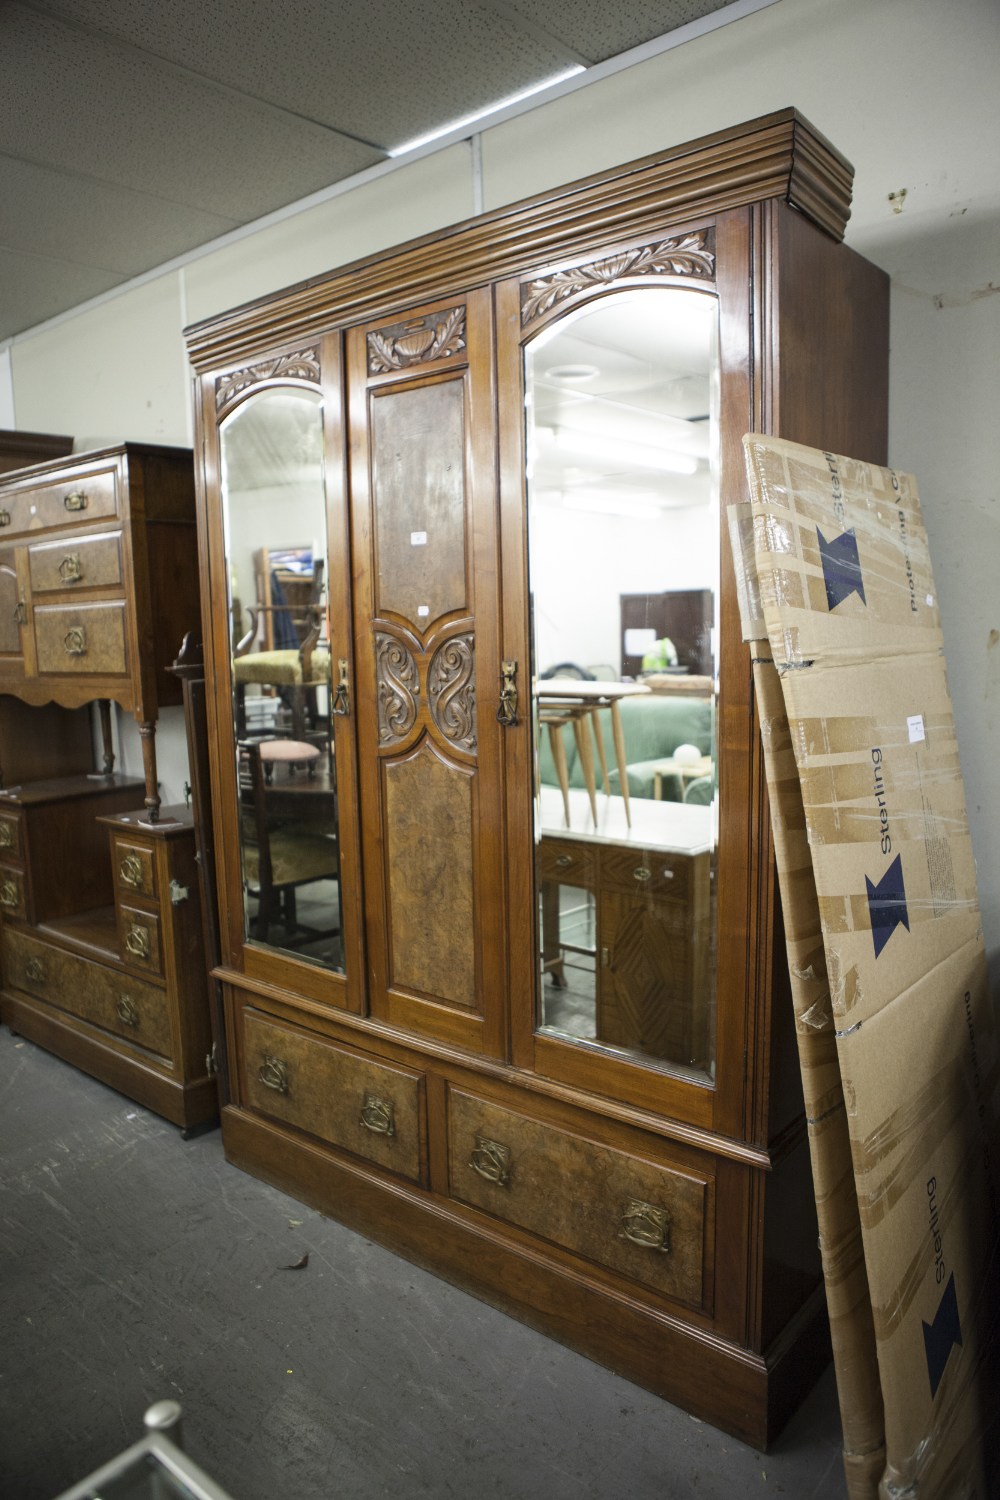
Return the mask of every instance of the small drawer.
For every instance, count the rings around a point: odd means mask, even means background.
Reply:
[[[423,1118],[423,1077],[417,1072],[379,1062],[365,1055],[280,1024],[247,1009],[244,1014],[242,1101],[246,1106],[295,1127],[416,1183],[424,1179]]]
[[[31,546],[28,553],[32,592],[36,594],[90,587],[114,587],[122,584],[121,532],[114,531],[94,536],[70,537],[57,542],[41,543]]]
[[[0,811],[0,859],[20,861],[22,857],[21,824],[21,818],[19,813]]]
[[[62,527],[76,522],[87,523],[116,516],[118,512],[116,470],[105,471],[68,478],[54,483],[0,493],[0,535],[16,535],[45,528]]]
[[[171,1026],[166,991],[72,953],[50,946],[20,932],[8,931],[3,934],[4,975],[6,985],[43,1001],[64,1012],[144,1048],[169,1061],[172,1054]]]
[[[35,607],[34,624],[39,674],[121,676],[126,674],[125,615],[124,600],[87,605]]]
[[[639,893],[661,900],[666,899],[687,900],[691,881],[691,857],[657,850],[622,849],[605,846],[601,852],[601,888],[611,888],[634,894]]]
[[[157,894],[156,869],[154,853],[148,846],[134,843],[112,835],[112,862],[116,886],[120,891],[145,897],[154,900]]]
[[[26,910],[24,876],[21,870],[4,865],[0,869],[0,916],[20,918],[24,919]]]
[[[593,889],[595,881],[595,858],[593,848],[574,841],[542,837],[537,849],[537,859],[539,879],[556,882]]]
[[[449,1174],[451,1195],[461,1202],[517,1226],[574,1253],[695,1307],[703,1305],[705,1242],[712,1179],[654,1163],[523,1116],[452,1088],[449,1092]]]
[[[162,974],[162,959],[159,917],[155,914],[119,903],[118,912],[119,942],[122,961],[131,968],[157,975]]]

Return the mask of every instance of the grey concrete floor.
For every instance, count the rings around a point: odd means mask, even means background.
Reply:
[[[237,1500],[372,1500],[376,1497],[500,1497],[506,1500],[716,1500],[737,1496],[844,1500],[834,1379],[829,1369],[769,1454],[762,1456],[226,1164],[217,1129],[185,1142],[174,1127],[4,1029],[0,1033],[0,1494],[7,1500],[49,1500],[141,1437],[145,1408],[168,1396],[182,1403],[186,1451]]]

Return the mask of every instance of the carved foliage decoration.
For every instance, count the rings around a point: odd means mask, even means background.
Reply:
[[[472,636],[459,636],[451,639],[441,646],[432,659],[428,676],[428,692],[431,714],[436,726],[445,737],[459,748],[471,752],[476,750],[476,709],[473,640]]]
[[[406,737],[416,721],[419,696],[419,675],[413,655],[394,637],[380,632],[375,635],[376,654],[377,707],[380,745],[396,744]]]
[[[248,366],[216,380],[216,406],[220,410],[239,394],[248,387],[263,381],[283,378],[303,380],[318,384],[320,380],[320,365],[318,353],[315,349],[306,349]]]
[[[526,325],[547,312],[558,303],[587,290],[610,285],[624,278],[645,275],[694,276],[708,278],[714,277],[715,257],[708,230],[704,230],[661,241],[532,280],[522,287],[521,325]]]
[[[367,340],[369,373],[374,375],[402,369],[413,364],[448,357],[466,348],[466,318],[464,305],[437,314],[413,319],[370,333]]]

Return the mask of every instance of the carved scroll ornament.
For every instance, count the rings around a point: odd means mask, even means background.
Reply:
[[[465,329],[465,306],[458,306],[438,315],[408,320],[368,334],[368,371],[373,375],[403,369],[412,364],[445,358],[466,348]]]
[[[380,745],[393,745],[405,738],[416,722],[419,694],[419,678],[416,663],[411,653],[396,638],[378,632],[375,638],[378,723]]]
[[[248,366],[216,380],[216,406],[219,411],[248,387],[263,381],[284,378],[302,380],[318,384],[320,380],[320,365],[318,353],[315,349],[306,349]]]
[[[474,753],[477,742],[473,640],[470,635],[450,639],[440,647],[433,657],[428,675],[428,692],[431,714],[437,728],[451,743],[464,750]]]
[[[587,290],[608,286],[624,278],[645,275],[695,276],[710,279],[714,276],[715,256],[709,242],[709,231],[703,230],[659,242],[531,280],[522,287],[521,317],[523,326],[542,316],[558,303]]]

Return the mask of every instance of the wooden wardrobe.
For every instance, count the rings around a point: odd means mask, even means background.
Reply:
[[[887,278],[841,244],[853,180],[849,163],[790,109],[490,213],[209,320],[186,333],[198,380],[196,457],[222,953],[232,1097],[221,1122],[229,1159],[748,1442],[765,1445],[828,1359],[823,1289],[749,651],[741,639],[725,511],[746,496],[740,437],[753,428],[881,463],[886,454],[888,299]],[[267,704],[297,679],[295,653],[271,652],[255,673],[262,729],[238,745],[233,710],[234,597],[257,549],[305,542],[326,550],[305,740],[290,742]],[[715,614],[698,694],[621,678],[621,596],[710,589]],[[550,664],[602,665],[581,690],[571,677],[539,686]],[[549,755],[567,758],[565,803]]]

